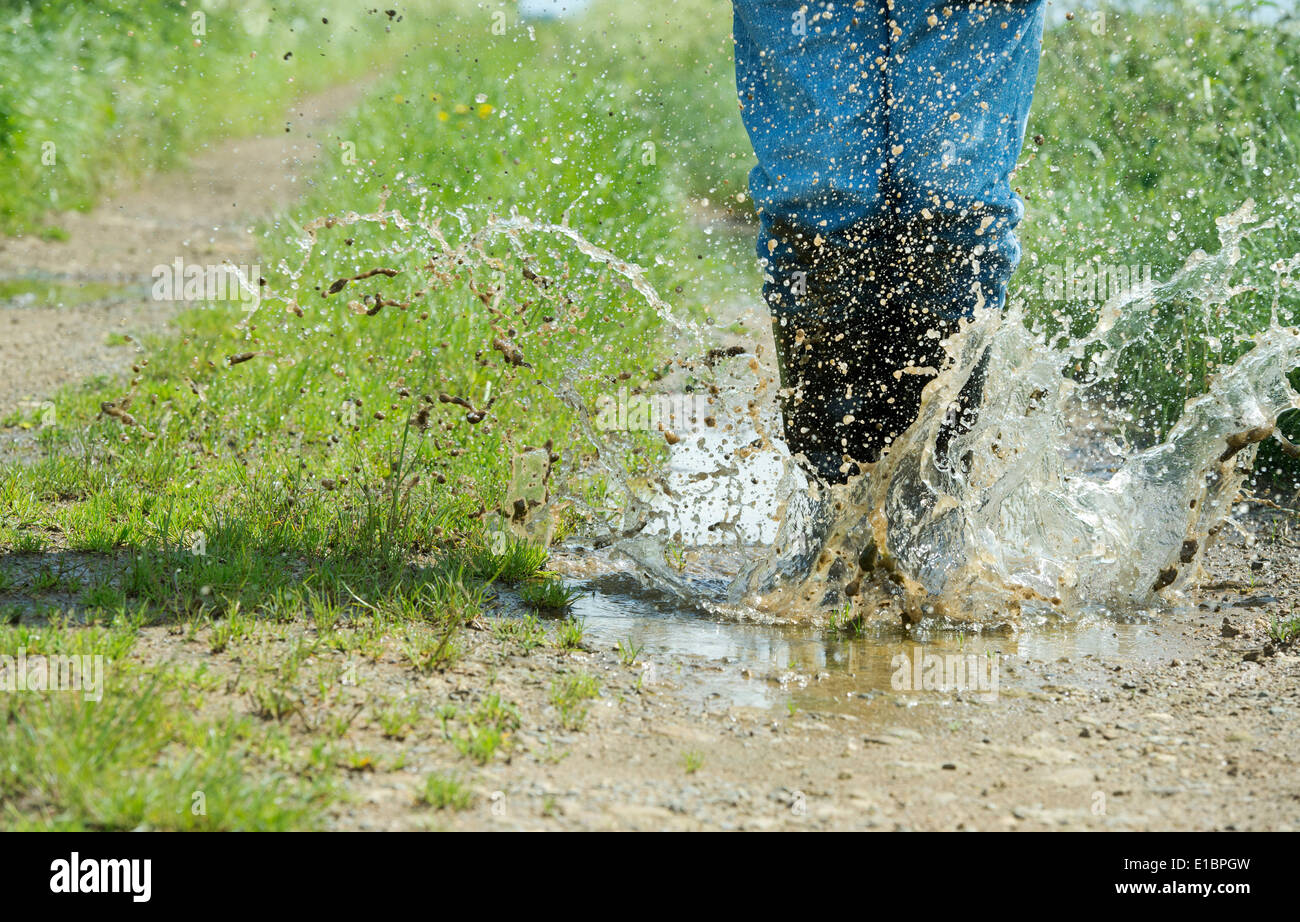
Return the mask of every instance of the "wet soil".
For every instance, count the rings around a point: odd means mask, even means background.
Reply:
[[[340,751],[357,754],[339,774],[342,796],[326,815],[332,829],[921,829],[1300,830],[1300,645],[1270,641],[1270,623],[1295,610],[1300,532],[1294,516],[1254,514],[1252,527],[1211,549],[1201,587],[1177,607],[1142,621],[1043,626],[987,637],[894,635],[860,640],[758,625],[738,626],[696,616],[689,630],[672,628],[673,615],[630,615],[624,629],[641,652],[636,663],[625,662],[609,626],[589,625],[585,650],[565,652],[546,646],[527,651],[492,628],[514,616],[507,600],[468,636],[460,659],[446,671],[425,675],[410,669],[394,639],[375,657],[349,666],[341,654],[320,653],[309,662],[294,692],[303,696],[303,715],[279,724],[302,754],[318,739],[313,728],[354,714]],[[183,640],[176,629],[149,628],[133,657],[199,665],[232,681],[206,699],[213,714],[253,710],[238,676],[313,630],[299,624],[236,654],[211,653],[204,633]],[[995,693],[897,688],[894,657],[919,651],[997,652],[1001,678]],[[453,741],[461,724],[434,716],[448,707],[469,714],[492,694],[518,709],[519,725],[485,766],[461,754]],[[601,689],[580,729],[564,721],[551,696],[555,682],[580,673],[594,677]],[[421,806],[418,793],[430,773],[459,778],[475,797],[464,812]],[[420,715],[401,739],[385,736],[375,703],[397,701]],[[314,676],[353,667],[354,682],[329,700],[313,698]],[[606,595],[601,604],[634,612],[639,599]],[[1090,637],[1070,653],[1070,637]]]

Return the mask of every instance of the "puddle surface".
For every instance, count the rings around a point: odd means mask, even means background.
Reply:
[[[705,708],[754,707],[781,713],[791,704],[801,711],[859,713],[865,708],[952,702],[954,691],[924,688],[924,678],[916,679],[917,655],[945,657],[978,657],[998,663],[998,692],[1036,690],[1053,679],[1052,670],[1030,672],[1018,667],[1025,662],[1043,663],[1094,658],[1111,665],[1191,656],[1187,643],[1153,617],[1119,621],[1088,617],[1072,624],[1050,616],[1016,631],[967,632],[935,629],[874,628],[860,636],[819,626],[738,621],[681,605],[673,595],[644,587],[630,571],[590,575],[594,567],[618,565],[584,552],[556,555],[550,566],[571,576],[565,581],[584,592],[573,608],[573,615],[583,621],[588,645],[609,650],[621,645],[639,649],[642,669],[653,669],[646,679],[667,680],[690,700]],[[973,679],[962,695],[979,697],[984,694]],[[1067,683],[1092,690],[1090,683],[1073,673]],[[911,674],[901,676],[899,656],[906,658]]]

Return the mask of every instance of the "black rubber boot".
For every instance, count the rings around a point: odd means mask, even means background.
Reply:
[[[794,454],[803,456],[809,472],[828,483],[841,483],[860,471],[854,461],[873,461],[876,453],[869,447],[863,410],[883,382],[874,379],[864,358],[873,346],[861,341],[858,331],[862,329],[869,295],[857,276],[861,269],[834,258],[816,259],[804,277],[795,279],[793,295],[784,303],[773,305],[773,328],[782,385],[781,406],[787,443]]]
[[[906,369],[933,366],[943,357],[936,341],[918,334],[913,319],[900,309],[892,275],[882,259],[886,247],[823,242],[819,247],[806,231],[787,230],[777,238],[791,249],[805,270],[783,272],[764,287],[772,316],[783,393],[781,403],[787,443],[794,454],[803,456],[810,473],[827,483],[842,483],[860,471],[859,463],[874,463],[885,448],[914,421],[920,402],[920,392],[932,375],[908,373]]]
[[[894,273],[899,301],[912,305],[910,340],[917,343],[920,360],[940,372],[948,361],[940,341],[958,332],[961,317],[970,316],[982,308],[1000,307],[1006,281],[1014,267],[1014,259],[1003,252],[969,244],[980,235],[970,230],[970,218],[950,217],[923,220],[919,218],[896,222]],[[935,464],[945,471],[969,470],[969,458],[949,458],[952,439],[971,430],[981,406],[988,365],[987,350],[981,357],[949,410],[936,438]],[[933,378],[932,374],[920,380],[916,388],[909,390],[909,407],[913,418],[919,410],[920,389]]]

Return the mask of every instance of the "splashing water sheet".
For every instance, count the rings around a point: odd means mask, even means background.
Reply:
[[[828,622],[1016,627],[1051,616],[1107,615],[1128,618],[1161,607],[1193,578],[1202,555],[1228,513],[1259,442],[1273,434],[1278,415],[1300,404],[1286,374],[1300,363],[1300,334],[1280,324],[1278,308],[1300,258],[1273,265],[1273,320],[1239,359],[1211,379],[1207,392],[1188,401],[1178,422],[1145,448],[1133,449],[1121,427],[1124,348],[1142,339],[1150,313],[1171,299],[1205,320],[1248,289],[1231,285],[1245,238],[1273,227],[1248,203],[1218,221],[1220,247],[1216,253],[1194,252],[1168,281],[1125,291],[1104,304],[1090,333],[1064,342],[1034,332],[1014,295],[1005,311],[984,311],[944,344],[951,362],[926,386],[918,419],[876,463],[841,487],[811,483],[780,438],[776,375],[757,344],[720,344],[707,328],[676,313],[648,282],[646,270],[589,241],[566,222],[541,222],[515,213],[473,227],[463,212],[452,214],[465,233],[454,245],[426,212],[411,220],[395,210],[322,219],[306,226],[304,265],[322,227],[369,225],[394,228],[434,257],[428,262],[429,288],[506,267],[487,247],[500,240],[527,266],[529,239],[556,240],[591,263],[612,270],[677,339],[677,359],[654,386],[692,398],[651,418],[652,439],[668,443],[663,464],[633,476],[618,459],[647,435],[604,424],[579,385],[597,383],[579,344],[570,344],[563,377],[539,381],[574,413],[577,437],[595,451],[584,468],[557,469],[553,484],[532,483],[527,508],[568,502],[587,514],[588,525],[558,556],[573,578],[628,569],[654,594],[717,619],[820,625]],[[960,465],[937,465],[933,445],[949,408],[979,361],[986,361],[988,382],[975,424],[952,443]],[[609,482],[617,499],[593,505],[577,486],[594,473]],[[548,508],[529,517],[552,528]],[[527,524],[515,533],[536,536]]]
[[[832,519],[816,537],[810,572],[783,579],[770,560],[752,566],[732,587],[731,600],[774,609],[808,612],[862,599],[871,582],[910,620],[929,615],[989,623],[1034,611],[1131,613],[1157,605],[1159,591],[1176,591],[1187,582],[1247,473],[1258,442],[1272,434],[1278,415],[1299,405],[1286,375],[1300,360],[1300,337],[1275,319],[1240,359],[1213,379],[1207,393],[1188,401],[1180,419],[1163,438],[1143,450],[1130,450],[1097,421],[1118,414],[1112,395],[1122,390],[1117,361],[1125,346],[1143,335],[1144,323],[1162,299],[1174,298],[1207,316],[1244,290],[1229,287],[1245,236],[1268,229],[1250,203],[1219,221],[1221,249],[1214,256],[1195,252],[1168,282],[1108,302],[1093,332],[1062,348],[1030,333],[1018,305],[979,318],[946,344],[953,364],[927,387],[919,419],[870,472],[827,497]],[[963,471],[936,466],[933,447],[946,412],[981,357],[988,353],[988,386],[975,426],[953,443]],[[1275,299],[1288,284],[1279,265]],[[1111,461],[1104,467],[1089,462],[1099,454]]]
[[[1273,320],[1244,355],[1212,379],[1207,393],[1189,400],[1178,422],[1150,447],[1132,450],[1108,421],[1120,414],[1120,354],[1143,335],[1149,315],[1170,298],[1207,317],[1248,289],[1230,286],[1244,237],[1270,229],[1249,203],[1218,221],[1221,248],[1214,254],[1194,252],[1168,282],[1126,292],[1105,304],[1092,332],[1064,345],[1031,332],[1019,303],[978,317],[945,345],[952,363],[927,386],[919,418],[875,466],[843,487],[810,484],[778,439],[772,377],[747,355],[748,384],[731,361],[713,382],[724,423],[677,442],[655,484],[624,484],[639,520],[617,547],[651,583],[715,613],[774,621],[824,621],[831,615],[915,622],[929,616],[980,625],[1019,624],[1025,616],[1107,614],[1125,617],[1159,607],[1187,583],[1228,513],[1260,441],[1273,434],[1278,415],[1300,405],[1286,374],[1300,362],[1300,335],[1277,322],[1277,303],[1287,290],[1295,261],[1275,266]],[[946,413],[979,361],[987,355],[988,383],[976,424],[953,444],[965,463],[954,469],[935,464],[934,444]],[[694,571],[681,565],[682,548],[711,548]]]

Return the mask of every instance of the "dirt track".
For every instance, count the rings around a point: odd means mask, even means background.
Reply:
[[[1208,553],[1206,580],[1220,584],[1159,628],[1184,655],[1167,659],[1158,645],[1111,659],[1088,657],[1053,662],[1017,661],[997,700],[883,690],[867,698],[835,687],[835,676],[784,676],[758,665],[684,658],[661,664],[654,683],[606,649],[568,655],[546,649],[525,656],[485,632],[474,632],[466,658],[447,673],[420,678],[392,655],[361,668],[359,696],[383,691],[416,697],[428,713],[447,700],[472,704],[491,691],[518,705],[522,720],[509,755],[479,770],[457,755],[431,719],[403,740],[388,739],[363,718],[356,723],[355,743],[383,755],[379,770],[347,774],[350,801],[332,810],[329,823],[338,828],[849,828],[902,829],[1105,828],[1300,829],[1300,657],[1295,649],[1266,652],[1268,619],[1294,610],[1298,587],[1296,518],[1291,516],[1276,540],[1251,546],[1239,535]],[[53,244],[30,238],[0,240],[0,277],[44,276],[73,282],[110,281],[141,286],[155,265],[181,258],[210,264],[254,259],[249,223],[292,201],[325,140],[324,125],[357,98],[353,89],[314,98],[296,109],[288,130],[214,146],[196,155],[188,172],[152,178],[88,214],[59,217],[71,239]],[[135,293],[77,307],[37,305],[0,307],[0,414],[25,400],[48,399],[63,384],[123,370],[132,351],[106,345],[110,333],[140,334],[165,329],[172,309]],[[703,708],[689,691],[700,676],[747,669],[752,682],[791,685],[795,711],[738,708],[721,699]],[[555,675],[580,670],[598,674],[603,688],[583,730],[562,730],[547,694]],[[414,790],[431,769],[460,773],[479,796],[465,813],[440,813],[414,806]],[[133,656],[204,660],[217,670],[237,669],[232,658],[158,628],[150,628]],[[212,707],[247,708],[243,697],[213,695]]]

